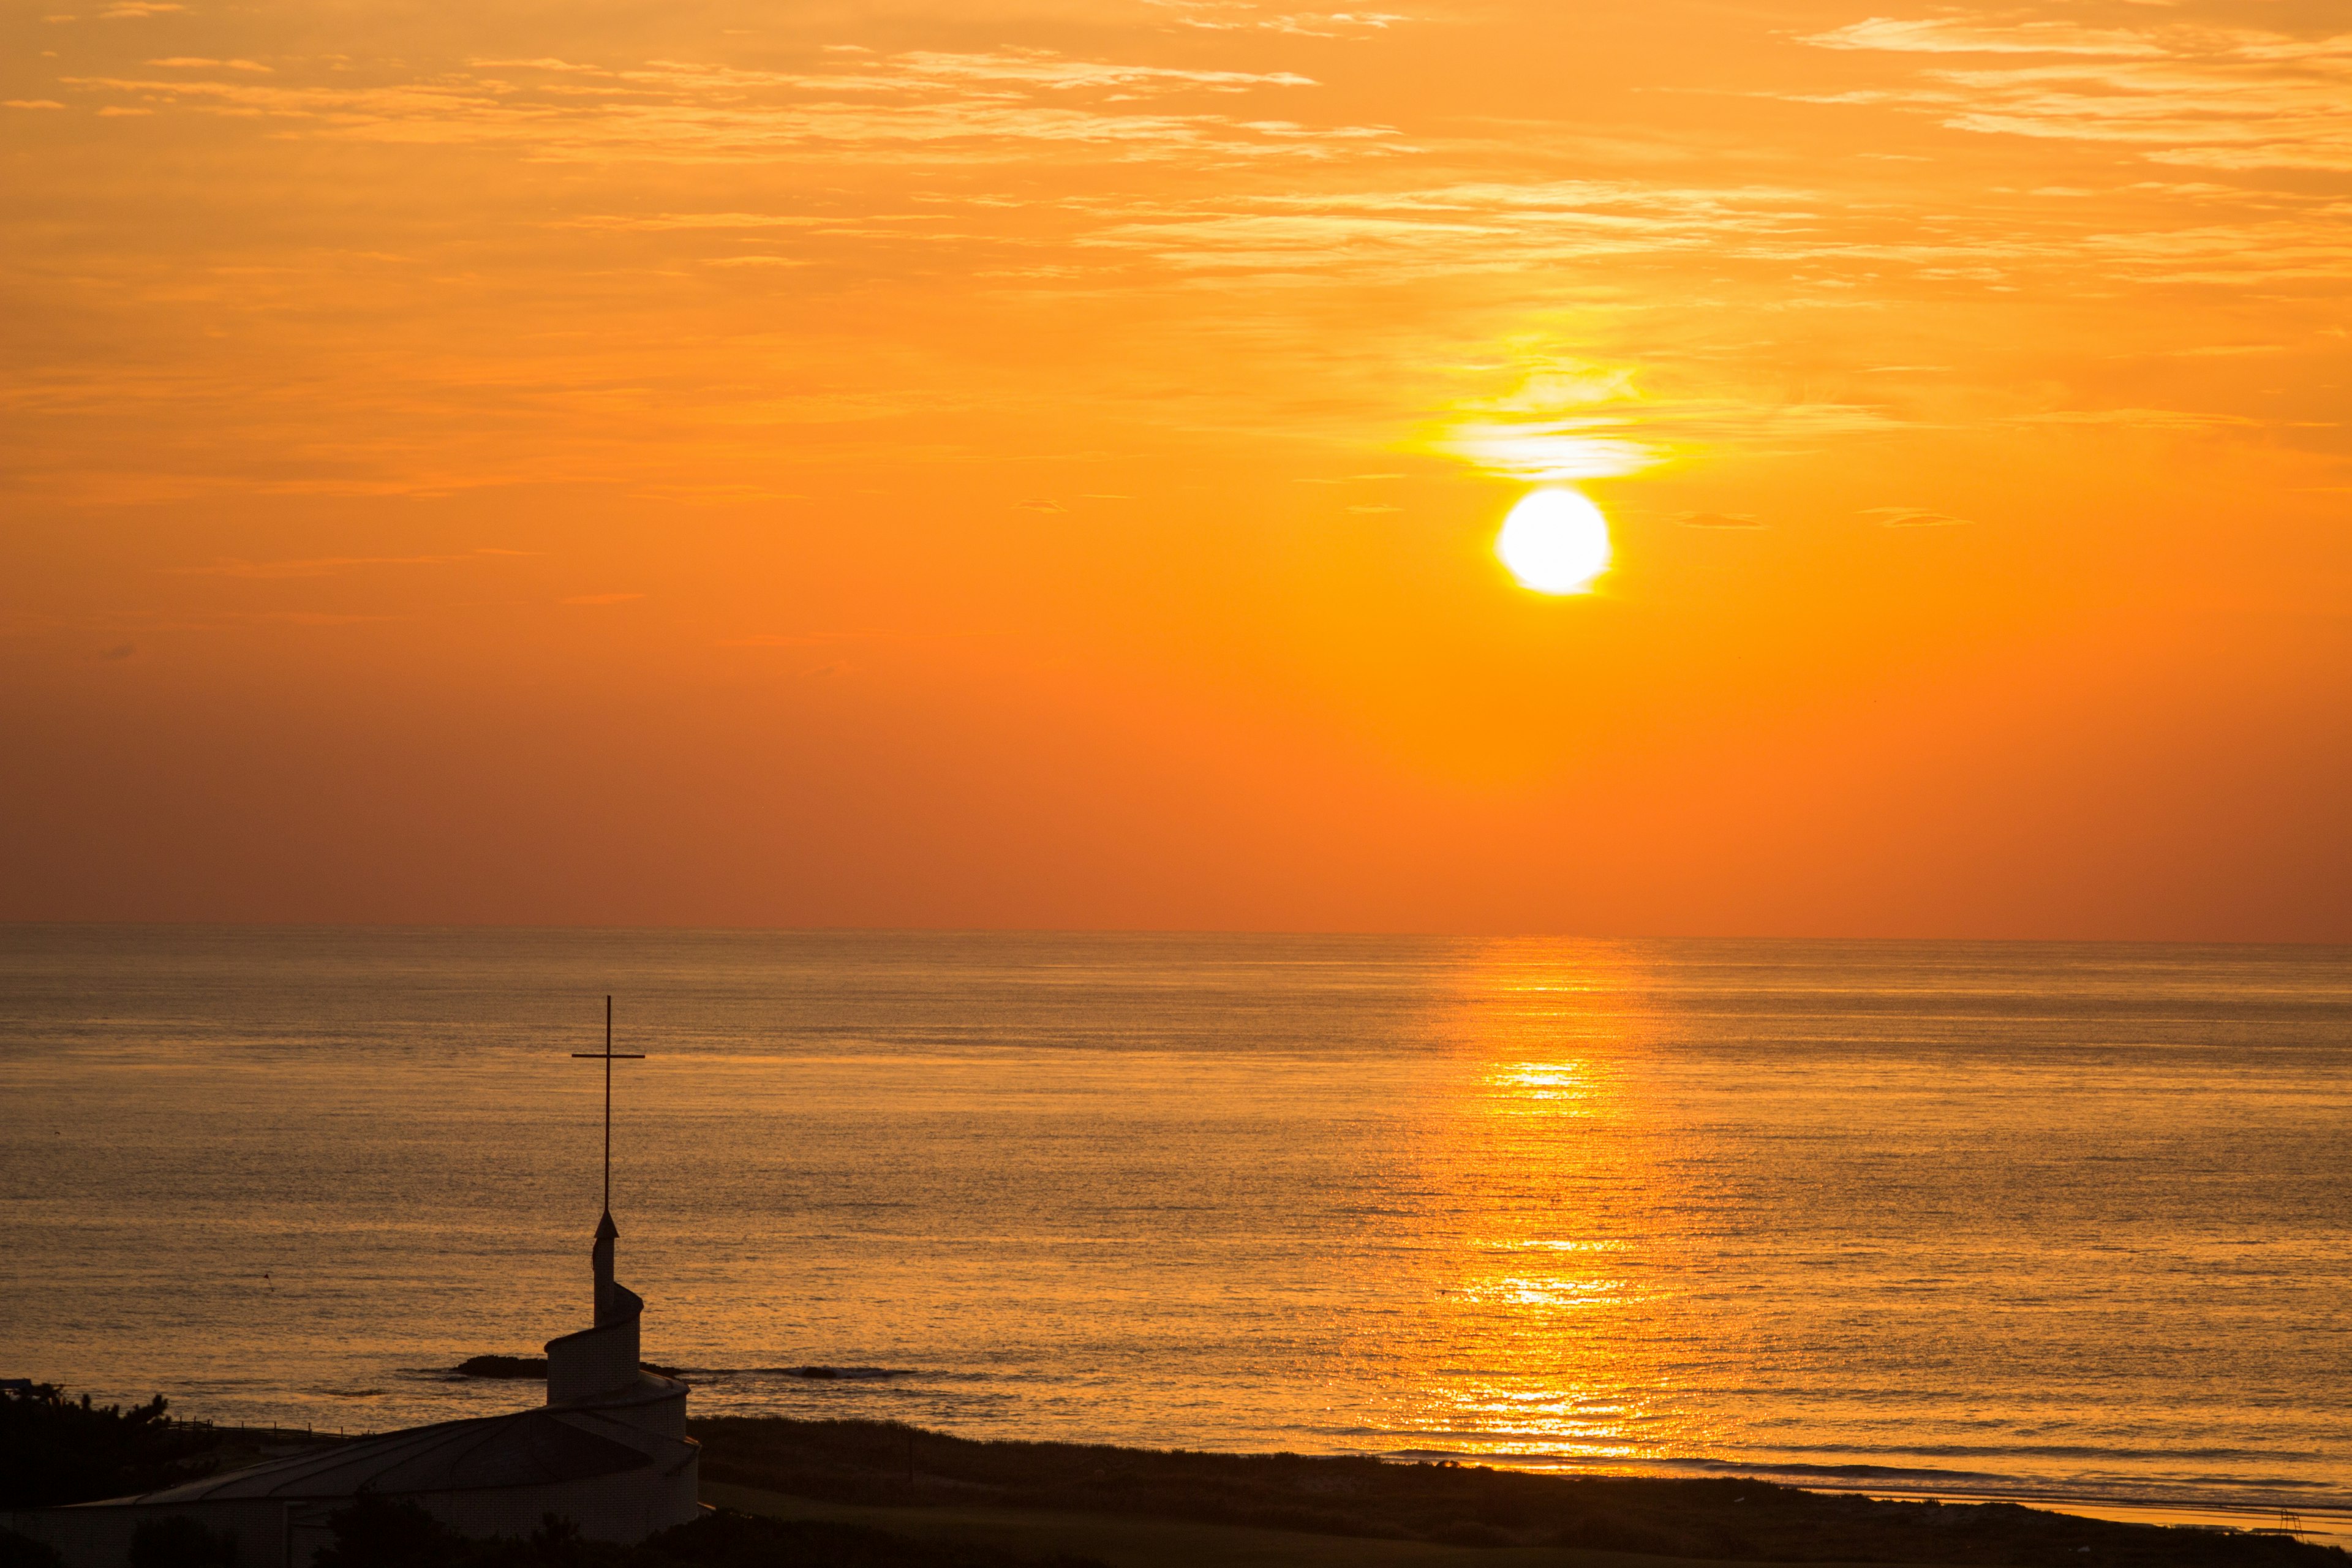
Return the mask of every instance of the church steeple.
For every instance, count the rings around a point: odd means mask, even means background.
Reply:
[[[611,1213],[611,1072],[614,1060],[644,1058],[634,1053],[615,1053],[612,1047],[612,997],[606,997],[606,1046],[602,1053],[573,1053],[575,1058],[603,1061],[605,1076],[604,1202],[592,1249],[593,1285],[592,1327],[549,1341],[549,1404],[565,1405],[608,1402],[615,1396],[641,1396],[647,1381],[640,1375],[639,1325],[645,1301],[617,1280],[615,1271],[617,1228]],[[683,1385],[654,1378],[658,1401],[677,1398],[682,1412]]]
[[[608,1207],[603,1214],[595,1234],[592,1255],[594,1281],[593,1308],[594,1324],[604,1326],[618,1321],[621,1310],[615,1276],[615,1243],[618,1232]]]

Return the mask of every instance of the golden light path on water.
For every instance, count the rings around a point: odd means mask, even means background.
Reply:
[[[1463,975],[1457,1002],[1464,1066],[1433,1154],[1448,1163],[1471,1157],[1482,1169],[1469,1187],[1480,1199],[1465,1221],[1443,1298],[1476,1310],[1447,1314],[1400,1426],[1444,1434],[1462,1453],[1542,1457],[1594,1467],[1691,1449],[1698,1439],[1653,1350],[1669,1293],[1634,1279],[1625,1266],[1634,1243],[1608,1208],[1631,1191],[1671,1201],[1622,1055],[1633,1041],[1640,965],[1621,956],[1588,952],[1567,963],[1557,952],[1498,942]]]

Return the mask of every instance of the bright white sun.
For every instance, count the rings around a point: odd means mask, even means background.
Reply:
[[[1496,552],[1521,584],[1538,593],[1562,595],[1585,592],[1612,562],[1612,547],[1607,521],[1597,506],[1581,493],[1565,487],[1534,490],[1517,504],[1507,517],[1496,542]]]

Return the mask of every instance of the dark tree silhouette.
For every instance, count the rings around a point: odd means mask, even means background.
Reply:
[[[162,1395],[126,1410],[120,1405],[94,1406],[87,1394],[74,1402],[55,1385],[37,1384],[29,1391],[0,1394],[0,1508],[26,1508],[60,1505],[156,1489],[210,1472],[211,1436],[170,1425],[164,1419],[169,1404]]]

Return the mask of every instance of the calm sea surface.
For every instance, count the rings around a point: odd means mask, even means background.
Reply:
[[[1816,1484],[2326,1510],[2352,1500],[2352,952],[2301,948],[664,932],[0,927],[0,1370],[218,1418],[377,1428],[534,1402],[536,1386],[451,1378],[466,1354],[525,1352],[588,1321],[587,1251],[599,1202],[601,1068],[566,1054],[600,1046],[604,994],[618,994],[618,1081],[614,1184],[623,1278],[647,1297],[646,1354],[690,1370],[698,1409],[896,1418],[965,1433],[1223,1448],[1477,1456],[1611,1470],[1767,1473]]]

